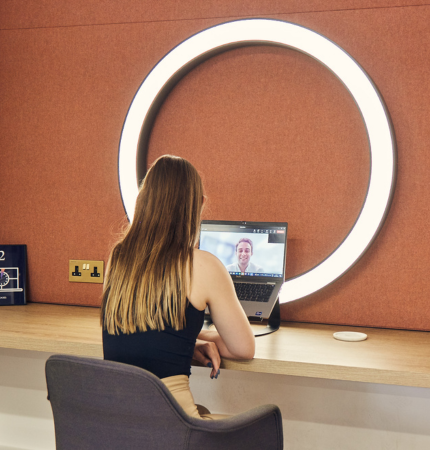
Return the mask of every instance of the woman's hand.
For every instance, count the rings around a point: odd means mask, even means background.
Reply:
[[[210,379],[217,378],[220,372],[219,367],[220,367],[221,359],[219,351],[217,345],[213,342],[205,341],[197,338],[194,351],[193,358],[201,363],[205,366],[212,368],[210,375]]]

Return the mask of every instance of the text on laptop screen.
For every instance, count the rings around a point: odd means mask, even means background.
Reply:
[[[278,278],[283,277],[285,256],[287,227],[283,224],[248,223],[244,224],[236,223],[211,223],[202,222],[199,248],[215,255],[225,266],[231,275],[265,276]]]

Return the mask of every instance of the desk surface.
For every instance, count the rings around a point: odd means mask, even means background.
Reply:
[[[284,322],[279,330],[272,334],[256,338],[256,355],[252,361],[236,361],[224,359],[221,368],[254,372],[343,380],[421,387],[430,387],[430,332],[407,331]],[[93,357],[102,357],[101,329],[99,323],[99,310],[95,308],[30,303],[24,306],[0,306],[0,347],[7,348],[70,354]],[[333,333],[339,331],[359,331],[367,334],[369,339],[359,342],[346,342],[338,341],[333,338]]]

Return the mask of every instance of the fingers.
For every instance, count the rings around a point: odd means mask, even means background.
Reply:
[[[194,351],[193,358],[193,359],[199,361],[202,365],[210,367],[212,367],[212,364],[210,360],[202,353],[201,349],[201,345],[198,346],[197,343]]]
[[[219,370],[221,362],[221,358],[217,347],[215,343],[211,342],[206,342],[203,347],[204,352],[206,357],[211,361],[212,365],[211,378],[217,377],[219,374]]]
[[[210,375],[211,379],[218,377],[220,373],[220,369],[221,359],[218,349],[215,343],[207,341],[197,340],[194,353],[193,358],[205,365],[212,368]]]
[[[217,379],[220,373],[220,369],[219,368],[217,372],[215,372],[214,368],[211,373],[211,379],[215,378],[216,379]]]
[[[213,379],[213,378],[217,379],[220,373],[220,369],[218,368],[217,372],[213,367],[211,362],[210,362],[206,365],[211,368],[212,368],[210,375],[210,378]]]

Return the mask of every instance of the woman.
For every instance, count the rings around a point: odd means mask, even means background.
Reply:
[[[138,194],[133,221],[126,232],[124,237],[113,249],[107,266],[101,313],[104,358],[141,367],[157,375],[165,384],[179,403],[189,415],[200,417],[189,388],[189,380],[191,361],[193,357],[211,368],[211,379],[218,376],[221,357],[240,359],[252,359],[255,351],[254,337],[246,316],[237,298],[230,275],[220,261],[211,254],[195,248],[199,236],[200,218],[204,200],[202,181],[195,168],[187,161],[178,157],[166,155],[159,158],[148,171]],[[201,330],[206,306],[208,306],[217,331]],[[214,418],[208,415],[202,418]]]

